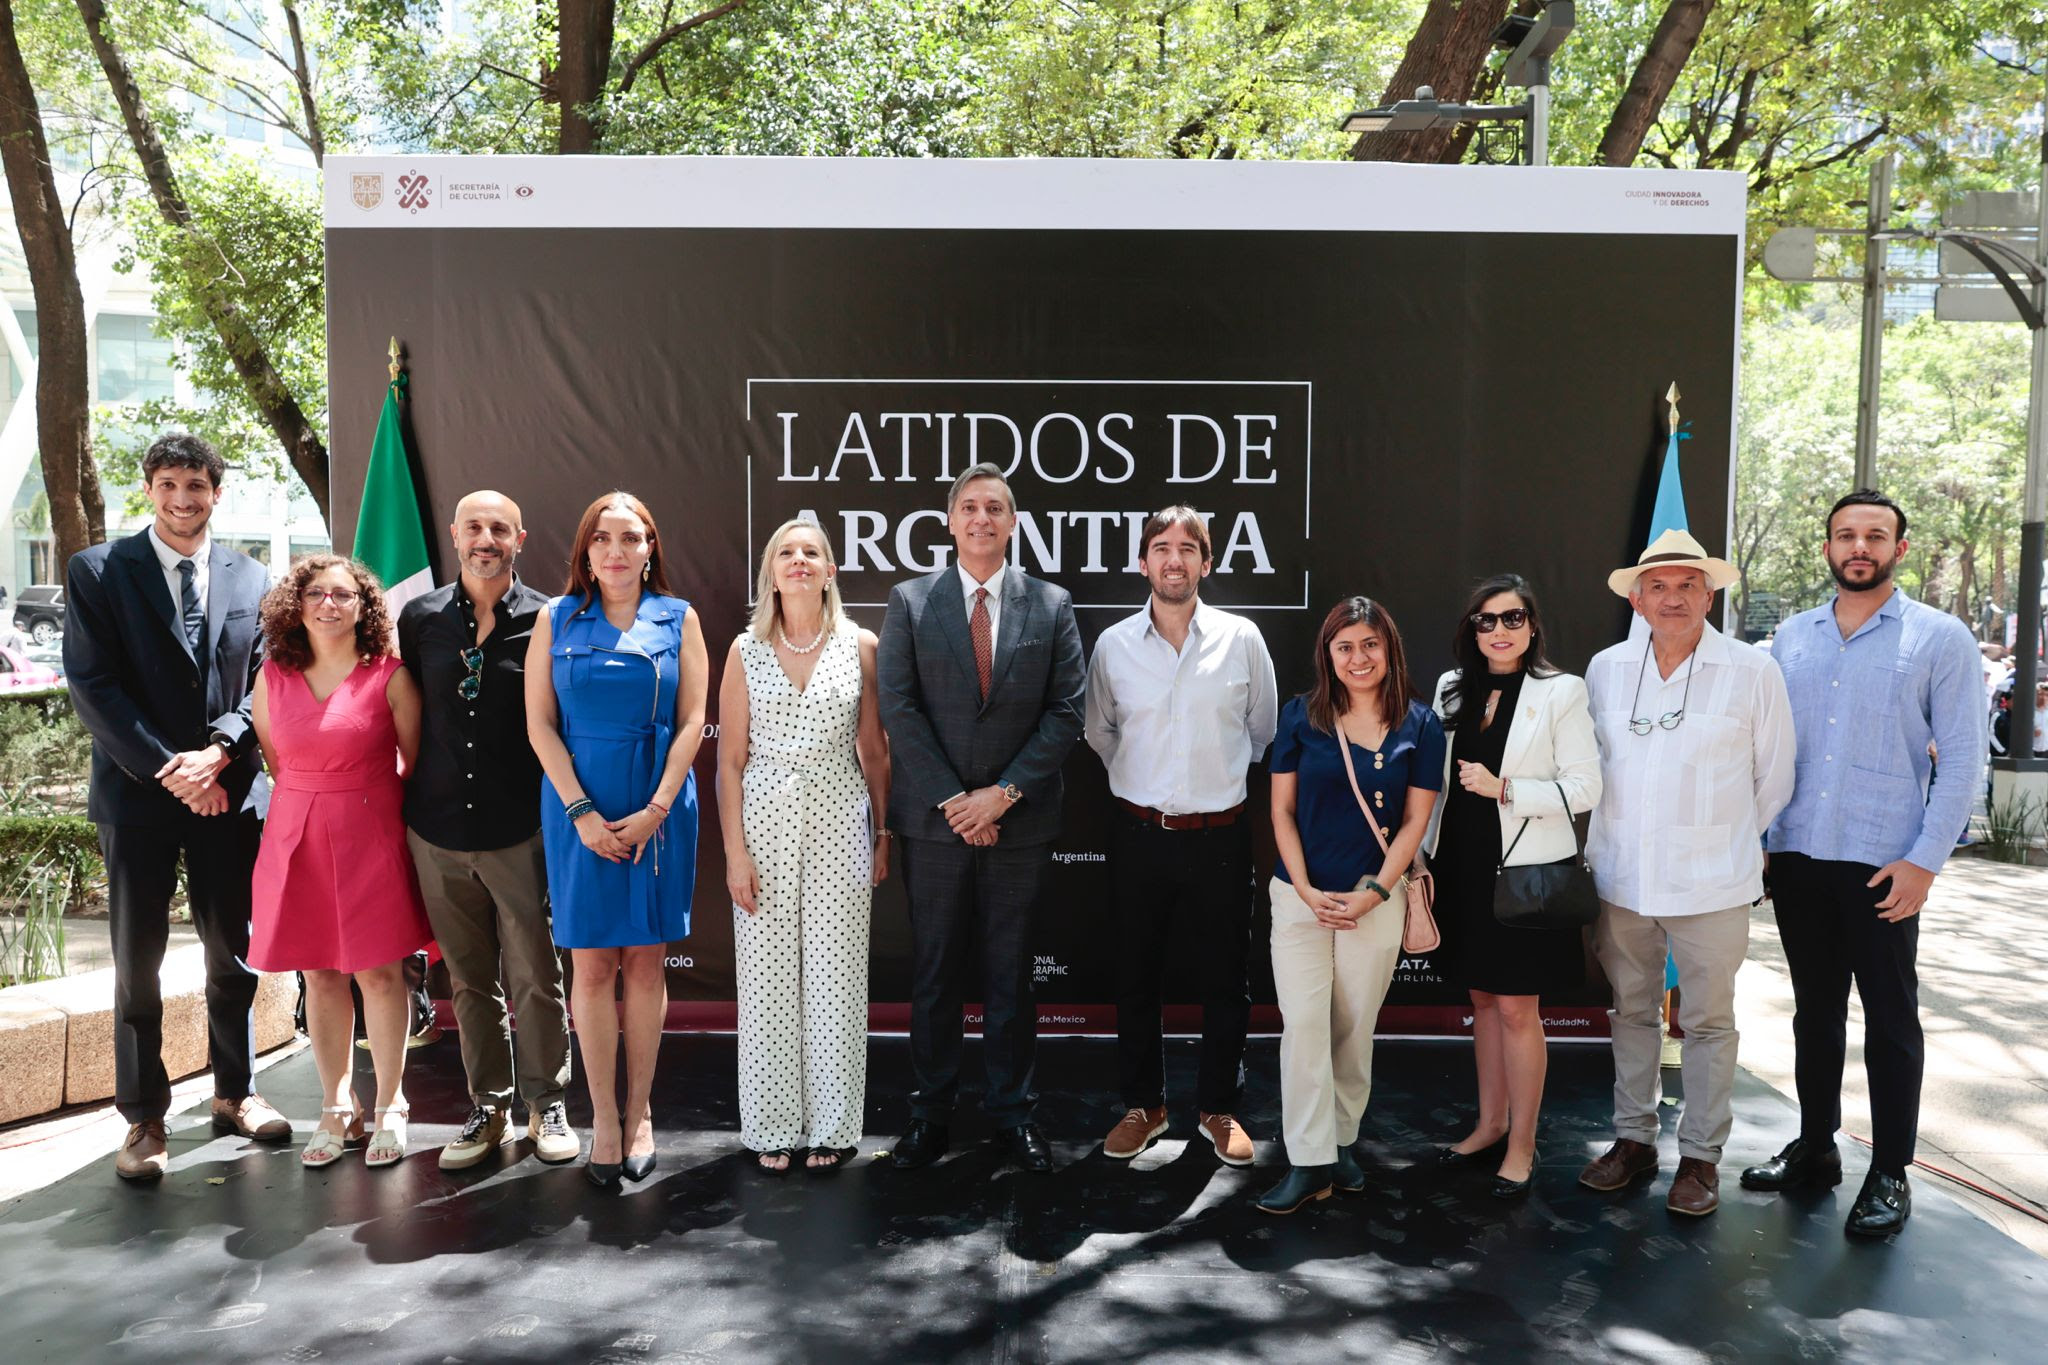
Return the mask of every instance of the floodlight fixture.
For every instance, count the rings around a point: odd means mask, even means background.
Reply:
[[[1421,132],[1467,123],[1525,123],[1521,149],[1528,164],[1547,164],[1550,59],[1575,28],[1574,0],[1550,0],[1537,15],[1511,15],[1494,34],[1494,45],[1512,50],[1502,71],[1502,84],[1527,89],[1528,99],[1513,105],[1470,105],[1438,100],[1431,86],[1419,86],[1413,98],[1351,112],[1341,123],[1341,131],[1352,134]]]

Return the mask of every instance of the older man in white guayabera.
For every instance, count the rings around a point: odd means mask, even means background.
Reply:
[[[1738,572],[1683,531],[1669,529],[1650,544],[1636,564],[1609,575],[1609,587],[1627,598],[1649,629],[1594,656],[1586,674],[1602,765],[1603,797],[1593,816],[1587,851],[1603,905],[1594,943],[1613,990],[1614,1144],[1580,1173],[1582,1185],[1615,1191],[1657,1171],[1664,969],[1668,952],[1679,968],[1685,1104],[1678,1130],[1680,1162],[1666,1201],[1671,1213],[1703,1217],[1718,1208],[1718,1167],[1731,1124],[1737,1041],[1733,981],[1747,951],[1751,907],[1763,894],[1762,834],[1793,792],[1795,752],[1786,686],[1769,654],[1724,636],[1706,621],[1715,592],[1735,581]]]

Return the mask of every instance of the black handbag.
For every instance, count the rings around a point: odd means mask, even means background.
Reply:
[[[1599,916],[1599,902],[1593,875],[1585,860],[1575,820],[1572,824],[1575,848],[1573,856],[1551,863],[1509,867],[1505,862],[1530,824],[1526,817],[1496,871],[1493,895],[1493,912],[1502,925],[1517,928],[1577,928],[1593,924]],[[1556,782],[1568,821],[1573,819],[1561,784]]]

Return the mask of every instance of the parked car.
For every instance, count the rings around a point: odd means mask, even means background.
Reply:
[[[57,670],[29,659],[24,652],[0,646],[0,690],[8,691],[57,686],[62,684],[62,676]]]
[[[61,635],[64,623],[64,588],[60,585],[34,585],[23,588],[16,598],[12,618],[14,626],[40,645],[48,645]]]
[[[62,679],[64,670],[61,642],[54,642],[48,645],[38,645],[30,644],[18,651],[32,663],[52,669]]]

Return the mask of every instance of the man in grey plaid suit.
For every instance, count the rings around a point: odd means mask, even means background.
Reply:
[[[979,927],[986,1087],[983,1105],[1012,1156],[1028,1170],[1050,1169],[1050,1149],[1032,1118],[1036,1021],[1032,996],[1030,922],[1052,840],[1061,828],[1062,764],[1082,733],[1083,651],[1069,593],[1005,564],[1017,514],[1003,471],[986,462],[963,471],[948,495],[948,524],[956,546],[956,565],[894,588],[880,638],[878,673],[881,715],[891,743],[893,780],[887,824],[902,838],[900,858],[907,889],[913,946],[912,1053],[917,1085],[911,1096],[912,1121],[894,1149],[893,1163],[903,1170],[927,1166],[947,1150],[962,1048],[965,954]]]

